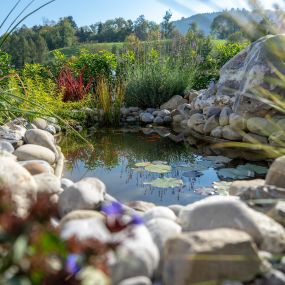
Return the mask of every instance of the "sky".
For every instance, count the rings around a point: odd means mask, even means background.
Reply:
[[[47,6],[30,17],[23,23],[29,26],[43,23],[43,19],[57,20],[61,17],[72,15],[79,26],[89,25],[101,21],[118,17],[135,20],[138,16],[143,14],[148,20],[152,20],[158,23],[161,22],[164,15],[167,10],[171,10],[173,15],[171,19],[176,20],[182,17],[188,17],[194,14],[207,12],[220,11],[224,9],[237,8],[248,8],[247,0],[165,0],[56,0],[55,2]],[[4,19],[17,0],[0,0],[1,4],[0,17],[0,21]],[[271,8],[274,1],[281,5],[285,1],[281,0],[271,1],[273,0],[260,0],[265,8]],[[35,8],[48,0],[34,0],[33,5],[28,9]],[[30,0],[22,0],[20,5],[17,10],[18,11],[27,4]]]

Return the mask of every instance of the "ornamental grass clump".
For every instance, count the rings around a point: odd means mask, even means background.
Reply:
[[[63,101],[66,102],[72,101],[74,102],[83,100],[87,95],[91,88],[93,82],[93,78],[89,78],[88,82],[85,85],[84,80],[84,70],[80,71],[79,75],[75,75],[73,71],[68,67],[64,67],[61,71],[58,78],[58,85],[60,90],[62,90],[63,94]]]

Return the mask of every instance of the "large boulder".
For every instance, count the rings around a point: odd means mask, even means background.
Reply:
[[[219,123],[218,118],[214,115],[207,119],[207,120],[204,126],[203,132],[206,134],[210,134],[215,128],[219,127]]]
[[[193,231],[208,230],[220,228],[230,228],[239,230],[249,233],[260,248],[260,249],[274,253],[279,253],[285,251],[285,229],[279,224],[272,219],[261,213],[257,212],[250,208],[244,203],[233,197],[210,197],[186,207],[182,210],[179,217],[183,231]]]
[[[276,125],[272,122],[271,121],[264,118],[258,117],[251,117],[247,122],[247,127],[249,131],[255,134],[262,136],[270,136],[276,129]]]
[[[199,231],[191,233],[185,233],[169,239],[166,243],[164,254],[164,261],[163,280],[165,285],[185,285],[208,284],[222,284],[222,282],[227,280],[246,281],[251,281],[262,272],[262,262],[259,257],[257,249],[251,237],[246,233],[241,231],[230,229],[217,229],[209,231]]]
[[[162,105],[161,105],[160,109],[166,109],[172,111],[172,110],[177,109],[178,106],[184,104],[184,103],[188,103],[188,100],[183,98],[183,97],[179,95],[176,95],[174,96],[168,101]]]
[[[106,193],[106,187],[104,183],[98,179],[94,178],[86,178],[76,183],[75,183],[61,193],[59,199],[58,206],[60,215],[63,216],[74,210],[95,210],[101,205],[104,200],[104,197]]]
[[[252,94],[257,87],[261,87],[273,92],[277,93],[281,96],[285,96],[285,91],[280,89],[276,84],[271,84],[265,79],[274,77],[276,73],[274,68],[281,69],[282,58],[279,57],[285,54],[285,35],[270,35],[260,39],[241,52],[224,65],[220,72],[220,78],[217,87],[217,92],[216,97],[229,96],[234,99],[235,103],[233,108],[235,112],[241,115],[251,114],[263,117],[265,115],[273,109],[270,106],[264,103],[255,95]]]

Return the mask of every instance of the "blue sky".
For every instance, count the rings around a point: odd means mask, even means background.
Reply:
[[[170,9],[173,14],[173,19],[179,19],[182,17],[187,17],[193,14],[206,12],[217,11],[227,8],[238,7],[240,8],[247,7],[246,0],[226,0],[222,2],[221,0],[56,0],[56,1],[35,14],[25,21],[25,24],[29,26],[42,23],[44,18],[55,20],[61,17],[72,15],[79,25],[79,26],[91,24],[99,21],[103,21],[117,17],[123,17],[127,19],[136,19],[139,15],[144,14],[146,18],[160,23],[166,10]],[[15,2],[17,0],[2,0],[0,15],[0,19],[3,19]],[[272,4],[273,0],[260,0],[268,9]],[[45,2],[45,0],[35,0],[33,7],[35,7]],[[31,0],[22,0],[22,7]],[[280,3],[283,1],[281,0],[275,0]]]

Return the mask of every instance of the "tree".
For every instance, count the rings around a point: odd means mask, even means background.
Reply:
[[[137,37],[142,41],[146,41],[148,37],[149,28],[149,24],[147,20],[146,20],[144,15],[141,15],[135,20],[134,25],[134,32]]]
[[[241,29],[230,13],[226,12],[215,18],[211,26],[212,33],[217,36],[218,39],[228,39],[228,37],[232,34],[240,31]]]
[[[174,27],[172,22],[170,22],[172,15],[171,11],[169,10],[168,10],[163,18],[163,21],[161,25],[162,34],[163,38],[169,39],[170,38],[173,36]]]

